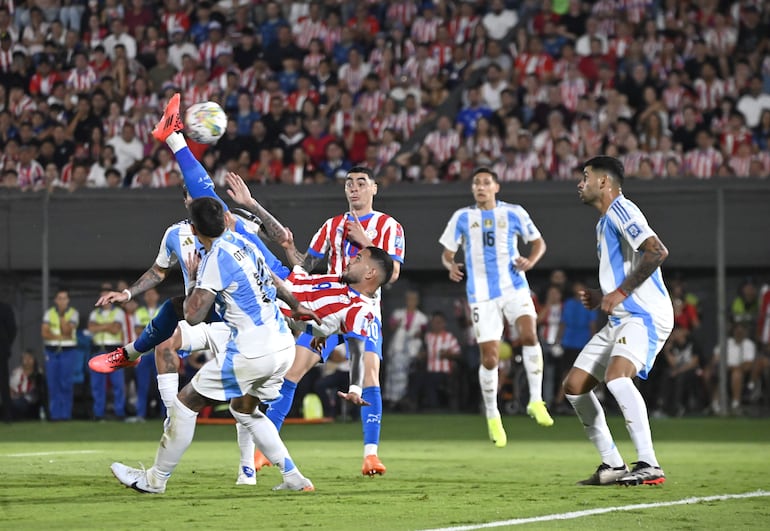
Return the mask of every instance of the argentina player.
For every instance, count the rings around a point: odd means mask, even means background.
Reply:
[[[566,398],[570,401],[586,431],[602,458],[602,462],[592,476],[578,483],[584,485],[602,485],[616,483],[625,485],[660,484],[665,481],[665,475],[659,464],[654,450],[646,405],[632,379],[637,375],[645,380],[673,327],[673,307],[662,277],[660,266],[668,255],[668,251],[637,206],[622,194],[624,166],[617,158],[599,155],[584,163],[583,178],[577,185],[581,201],[596,208],[602,214],[596,228],[600,289],[590,289],[581,293],[581,300],[588,309],[600,308],[608,314],[608,323],[583,348],[563,383]],[[629,473],[609,430],[603,410],[594,392],[595,387],[602,381],[618,403],[637,453],[637,462]]]
[[[496,200],[500,188],[497,174],[488,168],[475,169],[472,182],[472,191],[476,204],[455,211],[438,241],[443,245],[442,263],[449,272],[449,278],[457,283],[466,277],[466,289],[472,317],[474,332],[481,351],[481,363],[479,369],[479,380],[488,423],[489,437],[497,447],[504,447],[508,442],[497,405],[499,346],[504,327],[503,318],[516,327],[522,342],[523,361],[531,394],[526,411],[541,425],[550,427],[553,423],[542,398],[542,380],[543,364],[542,351],[536,332],[536,314],[525,272],[531,269],[545,253],[546,243],[524,207]],[[518,249],[518,238],[532,246],[528,257],[521,256]],[[465,263],[455,262],[455,255],[462,246]]]

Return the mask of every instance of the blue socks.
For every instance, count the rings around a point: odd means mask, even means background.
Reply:
[[[284,378],[279,397],[270,403],[268,408],[265,414],[275,426],[280,431],[286,417],[291,409],[295,393],[298,384]]]
[[[157,314],[148,324],[133,344],[138,353],[144,353],[149,351],[159,344],[172,336],[177,324],[180,319],[175,310],[171,299],[167,299],[161,306]]]
[[[214,190],[214,184],[206,170],[202,165],[194,156],[188,147],[184,147],[175,153],[176,160],[180,167],[181,172],[190,197],[194,198],[207,197],[211,197],[219,201],[225,206],[225,210],[229,209],[219,197]]]
[[[360,411],[363,433],[364,445],[371,444],[378,445],[380,439],[382,408],[382,397],[380,387],[376,386],[372,386],[362,389],[362,399],[372,405],[360,407]]]

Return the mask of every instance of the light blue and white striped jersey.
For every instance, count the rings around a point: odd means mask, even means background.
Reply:
[[[519,256],[518,239],[528,243],[541,238],[541,234],[524,208],[519,205],[498,201],[493,210],[482,210],[475,206],[461,208],[453,214],[439,240],[446,249],[456,252],[461,244],[464,252],[467,297],[470,303],[481,302],[498,298],[508,291],[519,289],[530,289],[524,272],[516,271],[514,261]]]
[[[596,228],[600,287],[604,294],[614,291],[622,284],[629,272],[636,268],[641,259],[641,253],[638,249],[646,239],[656,234],[649,225],[645,217],[637,206],[621,194],[613,202],[604,216],[600,218]],[[670,297],[665,286],[660,267],[639,286],[625,300],[615,308],[609,318],[617,324],[621,318],[633,315],[642,318],[650,329],[653,325],[670,330],[673,324],[673,309]]]
[[[216,293],[217,312],[230,327],[231,334],[226,353],[239,352],[250,359],[293,346],[294,339],[275,301],[276,289],[269,269],[262,254],[254,244],[242,236],[227,230],[214,241],[210,251],[202,258],[195,287]]]
[[[189,253],[197,250],[202,257],[204,253],[203,247],[192,232],[192,226],[188,220],[183,220],[172,225],[167,228],[161,241],[159,252],[155,260],[156,264],[161,267],[167,269],[179,262],[182,272],[184,280],[185,287],[188,281],[188,272],[185,264],[185,260]]]
[[[188,279],[188,273],[185,260],[189,252],[197,250],[200,256],[205,255],[205,250],[194,235],[189,220],[183,220],[172,225],[167,228],[161,241],[159,252],[155,260],[156,265],[168,269],[179,261],[186,287]],[[245,237],[260,249],[269,266],[280,278],[285,279],[291,271],[279,261],[267,248],[258,235],[260,225],[236,216],[234,231]]]

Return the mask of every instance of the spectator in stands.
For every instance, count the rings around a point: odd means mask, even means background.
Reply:
[[[489,11],[482,19],[481,22],[491,39],[500,40],[506,37],[510,30],[514,28],[518,22],[518,16],[515,10],[506,9],[503,0],[492,0]]]
[[[701,404],[703,398],[700,383],[698,378],[702,359],[702,351],[688,329],[675,325],[668,341],[664,346],[663,351],[665,362],[664,380],[661,387],[664,393],[659,404],[666,408],[666,413],[671,416],[681,417],[692,409],[690,405]]]
[[[481,94],[483,103],[495,112],[501,107],[501,92],[507,88],[507,84],[504,79],[502,70],[497,64],[490,64],[486,70],[486,78],[481,88]]]
[[[38,366],[37,359],[31,351],[26,350],[22,353],[21,364],[12,371],[10,377],[10,407],[13,420],[25,420],[37,418],[41,403],[41,396],[43,375]]]
[[[136,136],[135,125],[131,122],[126,121],[123,125],[119,135],[114,136],[108,140],[107,144],[113,147],[117,159],[114,166],[121,174],[124,178],[129,177],[126,170],[143,157],[144,148],[141,142]]]
[[[383,399],[390,409],[404,408],[403,400],[407,397],[410,370],[414,361],[422,349],[423,345],[423,336],[428,324],[428,318],[419,308],[420,300],[419,293],[414,290],[408,290],[405,295],[405,307],[394,310],[388,321],[388,325],[391,331],[386,369]]]
[[[421,354],[425,361],[425,368],[423,373],[417,376],[414,389],[414,399],[424,408],[429,410],[452,404],[454,409],[457,405],[456,383],[452,379],[452,375],[457,372],[457,361],[460,357],[461,351],[460,345],[456,337],[446,329],[446,318],[443,312],[437,311],[432,314],[424,340],[424,349]]]
[[[721,154],[713,146],[713,138],[710,132],[706,130],[699,130],[696,137],[697,148],[686,153],[684,157],[684,168],[686,176],[701,179],[709,179],[717,176],[717,170],[724,160]]]
[[[728,388],[730,395],[730,409],[733,414],[737,415],[741,413],[741,406],[745,379],[751,372],[756,355],[756,345],[749,337],[746,323],[737,321],[732,324],[731,333],[727,341],[727,356],[721,356],[719,345],[715,345],[713,358],[703,372],[704,383],[709,391],[713,413],[721,413],[721,408],[719,404],[717,379],[720,363],[727,363],[729,382]]]
[[[460,132],[466,139],[472,136],[475,132],[477,122],[481,117],[490,118],[493,113],[489,107],[483,104],[479,86],[473,86],[468,89],[466,94],[467,102],[466,106],[461,109],[457,116],[456,121]]]
[[[336,179],[344,179],[347,171],[354,166],[346,157],[343,147],[337,140],[327,143],[326,150],[326,159],[320,163],[319,168],[330,182],[338,181]]]

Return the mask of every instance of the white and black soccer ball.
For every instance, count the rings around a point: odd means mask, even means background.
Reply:
[[[227,125],[227,116],[221,106],[215,102],[210,101],[193,104],[187,108],[185,115],[185,134],[194,141],[205,144],[214,144],[224,135]]]

